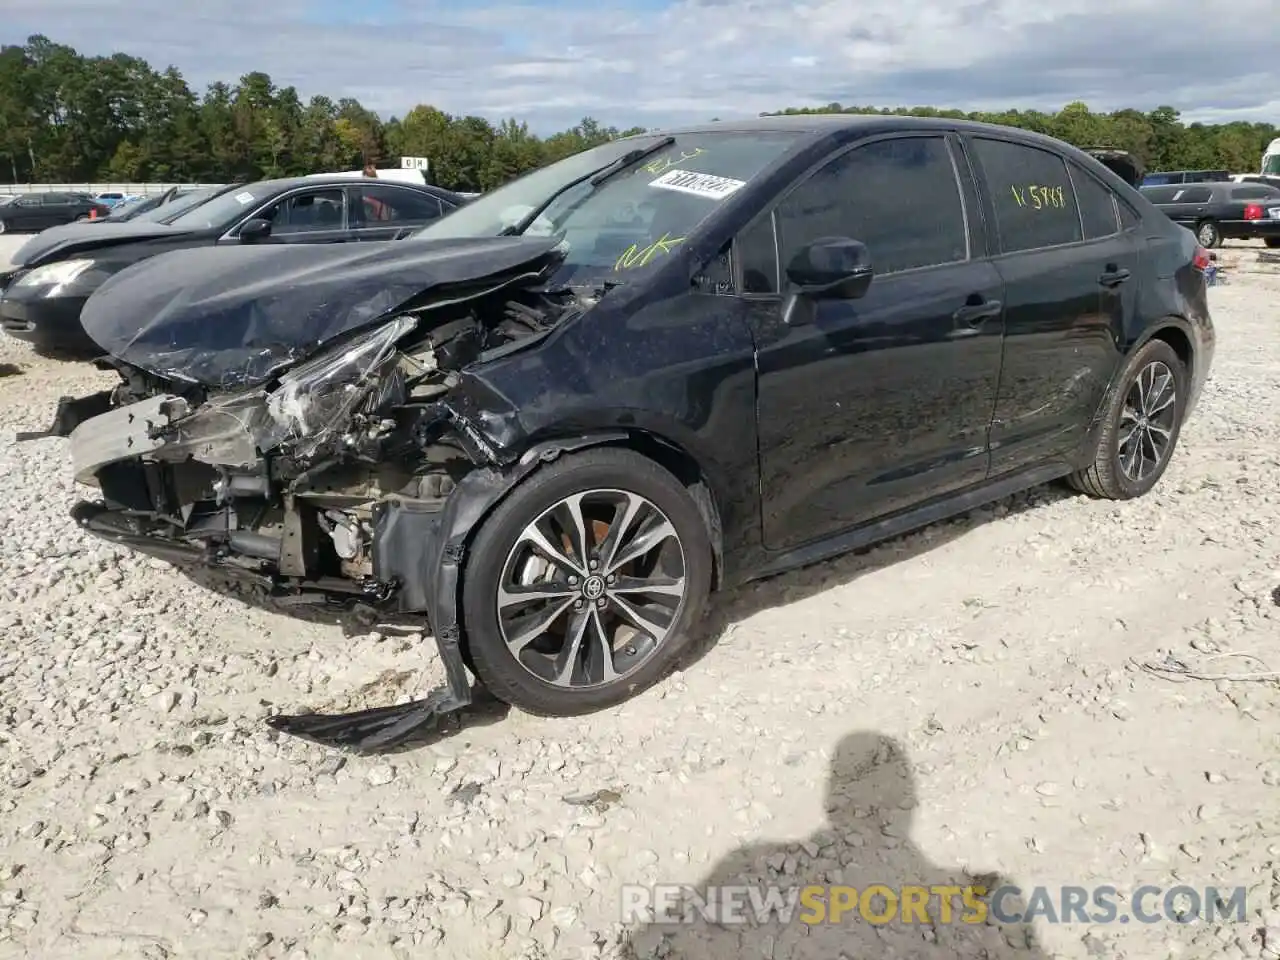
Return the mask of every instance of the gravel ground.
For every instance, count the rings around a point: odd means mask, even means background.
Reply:
[[[8,338],[0,342],[0,525],[0,955],[54,958],[289,957],[601,958],[619,956],[628,942],[641,956],[821,957],[1009,953],[1027,941],[989,927],[973,937],[862,925],[820,931],[694,930],[663,943],[660,930],[630,931],[619,922],[621,884],[776,876],[781,882],[912,883],[993,872],[1016,884],[1249,886],[1247,924],[1036,924],[1033,955],[1070,957],[1280,957],[1280,690],[1272,683],[1167,679],[1134,665],[1171,655],[1208,673],[1280,669],[1280,471],[1280,278],[1256,251],[1230,250],[1231,284],[1210,291],[1221,343],[1212,379],[1163,483],[1144,500],[1117,505],[1045,488],[856,555],[751,587],[724,599],[719,640],[699,662],[632,703],[586,719],[554,721],[482,709],[429,744],[387,757],[350,757],[273,733],[261,718],[280,709],[380,703],[419,693],[442,679],[431,642],[375,624],[298,619],[81,536],[65,517],[74,495],[61,439],[14,445],[14,431],[44,427],[59,394],[88,391],[100,375],[84,365],[38,358]],[[861,800],[841,765],[882,744],[900,749],[908,762]],[[891,796],[909,822],[879,823]]]

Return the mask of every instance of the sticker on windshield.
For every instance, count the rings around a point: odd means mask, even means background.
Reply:
[[[727,197],[745,185],[745,181],[708,174],[676,169],[672,169],[650,182],[650,186],[719,200]]]
[[[235,198],[240,204],[245,205],[253,202],[255,198],[252,193],[247,192],[243,192],[236,195]]]

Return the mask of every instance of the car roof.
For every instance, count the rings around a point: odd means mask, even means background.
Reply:
[[[279,192],[303,186],[344,186],[352,183],[353,177],[340,174],[325,174],[263,180],[246,182],[240,185],[243,189],[266,188],[271,192]],[[458,196],[451,191],[431,185],[388,179],[379,181],[391,185],[427,192],[450,199]]]
[[[1072,150],[1077,150],[1060,140],[1018,127],[942,117],[920,117],[891,114],[791,114],[732,120],[713,121],[700,124],[653,131],[635,135],[637,139],[658,136],[721,132],[787,132],[826,136],[836,132],[850,130],[869,134],[881,131],[957,131],[973,134],[993,134],[1029,142],[1038,142],[1060,149],[1065,146]]]

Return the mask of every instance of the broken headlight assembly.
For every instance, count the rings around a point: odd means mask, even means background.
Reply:
[[[418,325],[415,317],[404,315],[325,352],[281,376],[277,386],[269,391],[258,390],[212,399],[174,424],[172,441],[155,455],[164,459],[192,459],[218,466],[248,468],[257,463],[263,453],[278,452],[300,462],[310,459],[326,446],[351,447],[358,441],[347,432],[360,410],[373,414],[384,408],[399,383],[397,342]]]
[[[405,315],[299,366],[280,378],[280,385],[265,398],[265,410],[272,427],[272,442],[264,450],[280,447],[296,459],[309,459],[320,448],[347,428],[355,414],[362,408],[373,414],[384,408],[386,397],[404,383],[396,374],[399,358],[396,346],[399,340],[417,326],[415,317]]]

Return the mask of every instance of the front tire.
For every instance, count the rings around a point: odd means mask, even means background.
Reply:
[[[690,630],[702,616],[712,580],[712,548],[703,516],[684,486],[664,468],[631,450],[602,448],[565,456],[538,471],[512,492],[483,524],[471,548],[463,585],[463,609],[470,656],[479,679],[496,697],[526,712],[546,716],[575,716],[610,707],[633,697],[670,672],[691,644]]]
[[[1170,462],[1180,433],[1188,390],[1186,368],[1171,346],[1163,340],[1153,338],[1132,356],[1109,398],[1103,427],[1094,452],[1094,461],[1088,468],[1071,476],[1068,481],[1074,488],[1097,498],[1120,500],[1136,498],[1148,492],[1159,480]]]

